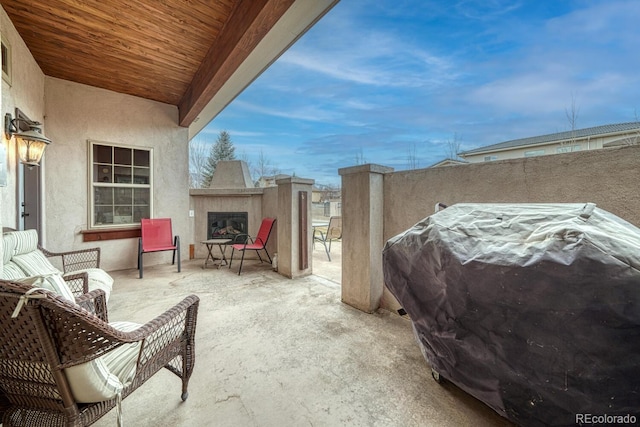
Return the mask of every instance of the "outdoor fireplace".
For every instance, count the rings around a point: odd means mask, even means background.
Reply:
[[[208,212],[207,217],[207,239],[233,239],[235,243],[244,242],[248,233],[248,212]],[[239,238],[241,234],[245,235]]]

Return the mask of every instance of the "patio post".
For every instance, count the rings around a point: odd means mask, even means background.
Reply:
[[[312,259],[311,255],[312,235],[311,223],[312,213],[311,204],[312,186],[315,180],[296,177],[289,177],[276,180],[278,191],[277,221],[276,225],[277,235],[278,272],[289,278],[305,276],[312,274]],[[307,229],[301,229],[304,224]]]
[[[384,289],[382,263],[384,217],[384,174],[393,172],[393,168],[372,164],[367,164],[339,169],[339,173],[342,177],[342,221],[343,225],[342,244],[342,301],[358,309],[370,313],[379,308]]]

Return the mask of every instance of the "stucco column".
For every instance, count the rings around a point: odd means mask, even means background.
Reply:
[[[371,313],[379,307],[383,292],[382,250],[384,245],[383,237],[384,173],[393,172],[393,168],[372,164],[339,169],[339,173],[342,177],[342,222],[343,226],[342,243],[342,302],[366,312]]]
[[[277,238],[278,272],[286,277],[293,278],[312,274],[311,248],[312,243],[311,226],[312,212],[311,205],[312,187],[314,180],[295,177],[288,177],[276,181],[278,188],[277,226]],[[301,217],[303,209],[306,209],[306,229],[301,230]],[[300,244],[302,235],[307,237],[304,245],[306,251],[301,248]],[[301,267],[301,261],[307,265]],[[305,206],[301,209],[301,202]]]

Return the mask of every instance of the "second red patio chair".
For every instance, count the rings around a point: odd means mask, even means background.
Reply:
[[[238,273],[240,275],[243,263],[245,252],[248,250],[255,250],[261,262],[264,262],[260,255],[260,250],[264,250],[268,258],[270,263],[272,262],[267,250],[266,246],[276,219],[274,218],[264,218],[262,222],[257,235],[254,239],[248,236],[245,243],[235,244],[232,245],[232,252],[229,267],[230,269],[232,263],[235,250],[242,251],[242,255],[240,267]]]
[[[179,236],[173,236],[172,231],[171,218],[161,218],[147,219],[141,219],[141,236],[138,247],[138,261],[139,277],[143,278],[143,253],[165,251],[173,251],[172,264],[175,264],[177,254],[178,272],[181,272],[180,249],[180,241]]]

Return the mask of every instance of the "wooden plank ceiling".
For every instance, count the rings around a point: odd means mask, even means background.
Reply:
[[[29,0],[0,0],[1,4],[45,75],[115,91],[178,106],[180,114],[179,125],[189,126],[215,94],[292,4],[294,0]]]

